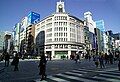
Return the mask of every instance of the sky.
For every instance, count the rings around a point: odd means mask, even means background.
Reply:
[[[82,20],[84,19],[84,13],[88,11],[90,11],[92,14],[93,20],[96,21],[100,20],[104,20],[105,25],[105,29],[108,30],[112,30],[114,34],[115,33],[120,33],[120,0],[61,0],[65,2],[65,11],[78,18]],[[40,18],[41,20],[47,16],[50,15],[56,11],[56,2],[60,0],[0,0],[0,31],[12,31],[13,28],[15,24],[21,21],[23,17],[27,16],[31,11],[33,11],[40,14]]]

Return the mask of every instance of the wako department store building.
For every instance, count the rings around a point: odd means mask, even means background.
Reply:
[[[84,21],[81,20],[76,17],[69,14],[65,12],[64,3],[64,2],[59,1],[61,2],[57,2],[56,11],[55,13],[47,17],[42,20],[37,24],[36,23],[35,30],[35,37],[36,49],[37,47],[36,51],[40,54],[43,52],[44,52],[48,55],[51,55],[52,57],[59,58],[64,55],[65,56],[71,57],[70,56],[71,54],[75,54],[80,51],[83,51],[84,47],[84,31],[83,33],[84,27]]]

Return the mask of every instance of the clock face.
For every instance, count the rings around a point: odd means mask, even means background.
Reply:
[[[59,8],[62,8],[62,5],[60,3]]]

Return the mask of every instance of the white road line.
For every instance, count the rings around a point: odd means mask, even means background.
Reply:
[[[47,78],[49,78],[49,79],[59,82],[71,82],[63,79],[52,76],[51,76]]]
[[[106,80],[107,81],[116,82],[120,82],[120,80],[109,78],[110,79],[100,76],[94,76],[93,78]]]
[[[79,81],[90,82],[90,81],[93,82],[97,82],[95,81],[86,79],[74,76],[73,74],[72,76],[70,75],[59,74],[56,74],[59,76],[66,77],[66,78],[75,80]]]
[[[84,73],[88,73],[86,72],[83,70],[84,71],[77,70],[71,70],[74,72]]]
[[[115,78],[119,78],[120,79],[120,76],[116,75],[112,75],[106,74],[101,74],[99,75],[106,76]],[[120,80],[119,80],[119,81],[120,81]]]
[[[76,75],[78,76],[82,76],[82,74],[70,72],[66,72],[64,73]]]

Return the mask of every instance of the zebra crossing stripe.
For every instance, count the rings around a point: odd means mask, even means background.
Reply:
[[[109,81],[101,79],[94,78],[90,77],[86,76],[88,77],[80,75],[79,76],[76,74],[68,73],[64,72],[66,73],[62,73],[69,76],[72,76],[80,78],[79,80],[83,81],[81,80],[82,78],[84,82],[89,81],[87,82],[93,81],[91,82],[95,82],[98,81],[96,82],[100,81],[105,82],[109,82]]]
[[[50,79],[54,81],[61,82],[71,82],[60,78],[59,78],[52,76],[51,76],[47,78]]]
[[[94,82],[96,81],[86,79],[84,78],[79,77],[83,75],[81,74],[69,72],[65,72],[65,74],[72,75],[72,77],[74,76],[74,77],[78,78],[78,80],[86,82],[90,82],[90,81]],[[71,78],[73,79],[75,78],[73,78]],[[76,77],[76,76],[77,76],[78,77]]]
[[[71,76],[63,74],[57,74],[56,77],[58,77],[66,79],[72,82],[83,82],[85,81],[81,81],[80,78],[73,76]]]
[[[118,80],[110,78],[109,79],[105,77],[101,76],[95,76],[92,78],[102,79],[112,82],[120,82],[120,80]]]
[[[46,78],[47,81],[41,81],[44,82],[120,82],[120,72],[112,71],[99,71],[89,70],[81,69],[79,70],[73,70],[68,72],[57,74],[56,74],[52,76],[47,77],[47,80]],[[95,75],[93,74],[94,75],[89,77],[89,75],[87,75],[92,73],[96,73]],[[37,81],[35,82],[40,82],[40,79],[39,81],[35,80]]]
[[[120,82],[120,76],[111,75],[105,74],[101,74],[98,76],[103,76],[108,78],[112,78],[119,79]]]
[[[83,74],[87,73],[88,72],[77,70],[72,70],[71,72]]]
[[[82,76],[82,74],[76,73],[72,72],[74,73],[70,72],[64,72],[66,73],[75,75]]]
[[[107,74],[111,75],[120,76],[120,73],[113,72],[109,72],[107,71],[105,72],[100,72],[103,74]]]

